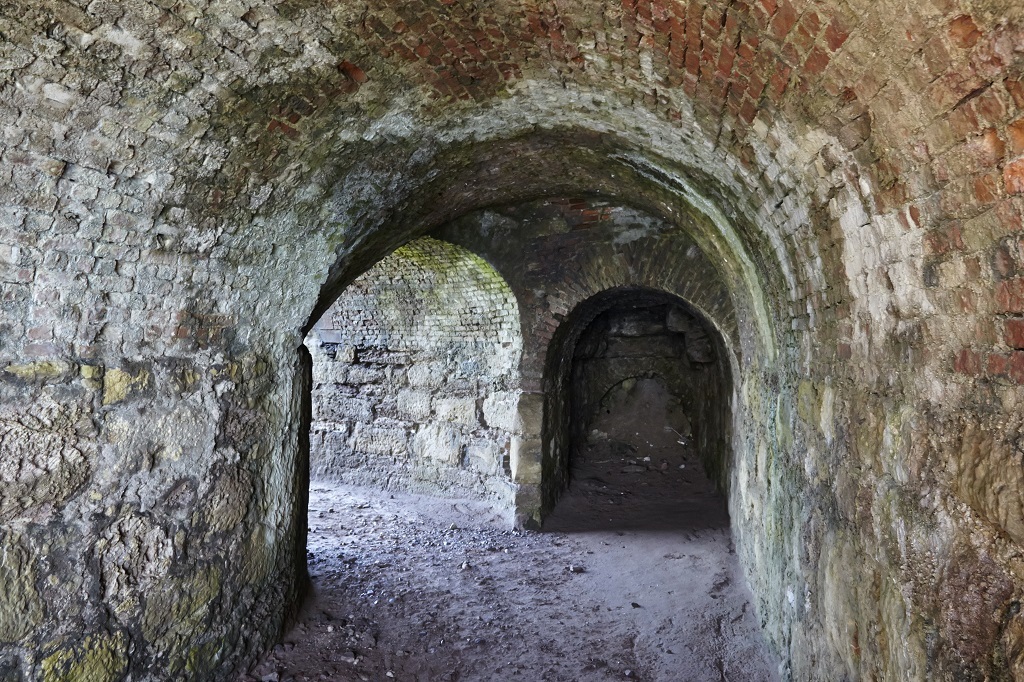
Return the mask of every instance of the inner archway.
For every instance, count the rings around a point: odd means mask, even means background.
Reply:
[[[615,441],[643,458],[645,450],[657,447],[692,452],[721,491],[725,489],[731,445],[731,378],[725,349],[712,326],[680,299],[655,291],[623,289],[604,297],[600,305],[610,306],[586,325],[573,349],[568,391],[570,430],[570,464],[583,450]]]
[[[450,497],[493,501],[511,512],[514,496],[508,461],[519,382],[518,369],[522,343],[517,302],[507,283],[490,265],[464,248],[432,238],[420,238],[402,246],[354,281],[318,322],[306,340],[313,358],[313,411],[310,460],[312,482],[337,482]]]
[[[542,526],[547,533],[564,533],[584,547],[595,593],[613,595],[608,601],[622,607],[619,616],[635,634],[634,642],[653,679],[775,679],[776,663],[764,648],[750,590],[735,553],[725,492],[732,458],[732,377],[727,346],[708,319],[680,298],[653,289],[628,287],[606,291],[584,302],[567,317],[552,347],[550,367],[562,369],[548,380],[548,444],[563,448],[549,453],[550,470],[558,470],[568,482]]]

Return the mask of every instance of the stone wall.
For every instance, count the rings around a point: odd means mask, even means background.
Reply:
[[[1024,665],[1024,483],[1019,465],[1024,397],[1024,254],[1020,249],[1024,211],[1024,23],[1017,0],[675,0],[454,3],[423,1],[348,2],[7,0],[0,9],[0,574],[10,589],[0,610],[0,674],[12,679],[228,679],[274,640],[302,591],[304,369],[296,351],[309,328],[355,278],[403,243],[477,211],[549,197],[591,196],[643,210],[688,233],[728,291],[735,323],[698,305],[736,357],[730,503],[736,539],[769,638],[795,679],[977,679],[1021,676]],[[561,263],[564,282],[524,311],[523,389],[518,417],[534,434],[543,432],[545,354],[566,316],[596,292],[632,280],[689,300],[687,258],[652,237],[579,254],[569,229],[533,260],[541,272]],[[524,438],[509,453],[520,508],[541,508],[545,470],[542,438]]]
[[[314,478],[459,497],[489,498],[504,504],[511,513],[515,495],[510,478],[509,455],[519,393],[518,369],[522,346],[517,303],[507,285],[491,267],[462,248],[423,237],[400,248],[354,281],[313,329],[308,342],[315,352],[311,473]]]

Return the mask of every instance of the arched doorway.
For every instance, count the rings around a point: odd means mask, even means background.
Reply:
[[[679,297],[646,286],[608,289],[580,303],[564,320],[550,347],[546,388],[545,454],[546,494],[556,499],[543,520],[544,534],[563,535],[583,549],[591,592],[604,597],[607,609],[616,614],[652,679],[775,679],[775,665],[761,647],[753,596],[736,556],[726,495],[733,452],[733,410],[732,351],[709,318]]]
[[[732,365],[726,341],[704,314],[677,296],[646,287],[620,287],[600,292],[578,305],[560,326],[549,347],[545,383],[544,457],[544,497],[550,509],[570,481],[575,456],[589,450],[636,454],[643,461],[645,449],[657,447],[680,456],[695,457],[719,492],[726,493],[732,444]],[[662,461],[623,464],[646,468],[653,464],[661,471]],[[673,456],[665,458],[676,469],[684,463]],[[644,419],[633,429],[628,420]],[[612,428],[615,436],[601,429]]]
[[[353,282],[322,317],[306,339],[313,358],[313,389],[310,460],[312,481],[345,483],[449,497],[495,501],[511,513],[514,497],[508,462],[518,388],[518,368],[522,345],[517,300],[508,285],[491,266],[464,248],[432,238],[419,238],[399,248]]]

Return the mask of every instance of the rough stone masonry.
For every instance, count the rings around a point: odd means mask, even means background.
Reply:
[[[1024,679],[1024,408],[1024,5],[1018,0],[621,0],[383,0],[375,3],[247,0],[5,0],[0,12],[0,680],[227,680],[271,645],[302,597],[312,372],[304,334],[356,278],[413,238],[432,233],[493,262],[517,300],[522,346],[505,484],[521,522],[539,522],[558,496],[566,460],[564,384],[581,330],[634,289],[681,299],[699,314],[731,378],[731,426],[725,471],[734,535],[767,635],[793,679]],[[533,237],[511,273],[498,256],[520,243],[505,225],[537,200],[565,208],[567,226],[602,221],[605,209],[645,215],[642,239],[600,225],[578,238],[555,220]]]

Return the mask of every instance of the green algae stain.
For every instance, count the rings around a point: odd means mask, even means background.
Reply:
[[[74,366],[67,362],[56,360],[48,360],[21,364],[11,364],[4,368],[4,372],[24,381],[43,381],[64,379],[72,374]]]
[[[184,668],[189,675],[190,679],[206,679],[209,674],[218,663],[221,645],[220,641],[214,641],[192,648],[186,657]]]
[[[818,391],[813,382],[809,380],[804,380],[799,383],[798,391],[797,410],[800,417],[808,424],[817,424],[818,400]]]
[[[168,644],[167,650],[173,650],[178,640],[194,638],[200,634],[211,603],[221,590],[221,572],[217,567],[199,571],[190,577],[170,579],[148,596],[142,626],[143,634],[148,641]]]
[[[18,543],[17,538],[9,538],[0,545],[0,642],[15,642],[29,635],[43,617],[43,604],[35,588],[36,572],[28,551]]]
[[[795,441],[792,426],[792,414],[789,401],[781,394],[776,399],[775,429],[778,447],[784,451],[789,451],[794,447]]]
[[[144,390],[149,386],[151,376],[149,371],[143,369],[136,373],[114,368],[107,371],[103,378],[103,405],[108,405],[122,401],[136,393]]]
[[[257,526],[250,534],[245,554],[245,573],[249,578],[250,584],[259,587],[268,581],[275,563],[272,544],[267,537],[267,532],[263,526]]]
[[[123,677],[128,668],[127,641],[124,632],[113,635],[93,635],[87,638],[78,646],[59,649],[42,660],[42,682],[115,682]]]

